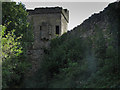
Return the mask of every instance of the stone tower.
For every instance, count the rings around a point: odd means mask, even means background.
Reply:
[[[31,49],[28,50],[28,55],[29,59],[33,62],[33,66],[32,69],[34,69],[30,71],[35,71],[35,69],[35,67],[36,69],[38,65],[39,67],[39,61],[41,61],[44,55],[44,48],[48,48],[49,47],[50,39],[57,37],[55,36],[60,36],[64,33],[68,31],[67,30],[68,25],[67,25],[69,21],[69,11],[67,9],[63,9],[62,7],[49,7],[44,8],[36,8],[33,10],[27,10],[28,13],[29,11],[28,19],[30,23],[31,23],[33,27],[34,37],[34,41]]]
[[[67,25],[69,21],[69,11],[66,9],[62,9],[62,7],[50,7],[48,8],[36,8],[33,10],[26,10],[29,12],[29,16],[28,17],[33,26],[34,29],[33,33],[34,31],[34,40],[35,40],[34,44],[34,48],[38,49],[42,47],[47,47],[48,45],[48,41],[51,39],[57,37],[55,36],[59,36],[68,31],[67,30],[68,25]]]

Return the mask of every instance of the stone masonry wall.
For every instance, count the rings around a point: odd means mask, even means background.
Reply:
[[[50,41],[51,39],[56,37],[56,26],[59,26],[59,36],[60,36],[65,32],[67,32],[67,24],[69,20],[68,21],[69,17],[69,13],[67,9],[64,10],[64,9],[58,7],[56,8],[36,8],[33,10],[27,10],[29,13],[28,19],[30,23],[31,23],[33,27],[34,37],[34,41],[32,46],[29,50],[28,48],[28,61],[29,59],[32,64],[32,67],[29,73],[27,74],[30,75],[34,74],[37,70],[37,69],[40,65],[41,61],[43,60],[44,54],[44,50],[45,48],[49,48],[50,44]]]

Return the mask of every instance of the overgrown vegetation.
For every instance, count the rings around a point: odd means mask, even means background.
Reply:
[[[109,6],[101,15],[105,15],[105,20],[108,20],[105,24],[106,27],[99,26],[104,24],[101,24],[105,22],[103,18],[101,23],[97,22],[92,26],[92,30],[95,32],[90,35],[87,35],[87,37],[83,37],[79,35],[85,34],[90,30],[83,28],[75,28],[76,31],[72,31],[61,36],[61,37],[53,39],[51,42],[51,47],[50,49],[46,51],[46,54],[41,67],[32,79],[34,81],[27,85],[27,87],[52,88],[118,88],[120,84],[120,71],[119,46],[120,44],[119,39],[119,35],[120,31],[118,31],[120,28],[119,29],[120,21],[120,8],[116,8],[117,4],[119,7],[120,3],[114,3],[110,5]]]
[[[28,70],[31,65],[28,61],[26,52],[27,48],[30,45],[26,42],[30,42],[33,39],[32,36],[32,28],[28,22],[27,21],[27,13],[23,4],[21,3],[17,4],[14,2],[3,2],[2,5],[2,26],[1,24],[2,30],[2,41],[1,39],[2,45],[2,87],[5,88],[19,87],[19,86],[22,82],[24,78],[24,76],[26,72],[26,70]],[[30,37],[28,37],[28,33],[29,35]]]
[[[1,27],[2,27],[2,41],[1,39],[2,45],[2,75],[3,77],[2,82],[3,88],[21,87],[25,87],[30,88],[28,87],[45,88],[115,88],[119,88],[120,86],[120,67],[119,50],[120,42],[119,38],[120,30],[119,32],[120,26],[120,7],[119,9],[120,3],[116,3],[110,4],[108,8],[107,8],[101,13],[96,16],[94,15],[92,19],[91,18],[79,26],[75,28],[74,29],[74,30],[52,40],[51,41],[50,49],[45,49],[45,57],[41,64],[41,66],[38,71],[34,74],[34,77],[31,77],[28,81],[28,82],[23,85],[24,76],[26,72],[30,66],[30,64],[27,60],[27,56],[26,52],[27,48],[30,44],[31,43],[27,43],[33,41],[32,28],[27,21],[27,13],[23,4],[20,3],[18,4],[12,2],[10,3],[4,2],[2,5],[3,14],[2,19],[3,19]],[[95,22],[94,24],[91,22]]]

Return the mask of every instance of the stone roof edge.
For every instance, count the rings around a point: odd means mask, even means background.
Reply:
[[[28,9],[25,11],[29,12],[29,15],[42,14],[46,14],[49,13],[47,14],[54,13],[62,13],[62,14],[67,22],[69,22],[69,11],[67,9],[63,9],[62,7],[45,7],[47,8],[35,8],[34,10],[32,9]],[[41,13],[40,14],[39,9],[42,10],[43,9],[43,12]],[[50,11],[47,12],[44,12],[45,9]],[[54,11],[53,12],[53,10],[54,10]],[[66,10],[66,13],[65,11]]]

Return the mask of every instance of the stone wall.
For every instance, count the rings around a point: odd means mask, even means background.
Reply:
[[[61,35],[65,33],[66,31],[67,33],[68,26],[68,22],[65,21],[67,20],[65,20],[63,15],[61,13]]]
[[[56,37],[56,26],[60,27],[59,28],[59,34],[57,35],[61,36],[64,32],[67,32],[67,24],[69,21],[69,11],[67,9],[63,9],[60,7],[56,7],[54,8],[36,8],[33,10],[27,10],[29,13],[28,19],[30,23],[31,23],[33,27],[34,37],[34,41],[32,46],[29,50],[28,48],[28,60],[30,60],[32,64],[32,68],[29,73],[34,74],[32,73],[36,72],[37,68],[40,66],[40,62],[41,62],[44,56],[44,50],[45,48],[49,48],[50,44],[50,40]]]

